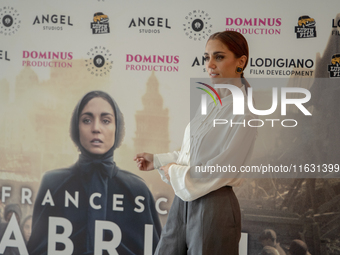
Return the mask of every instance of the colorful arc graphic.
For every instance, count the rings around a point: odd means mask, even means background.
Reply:
[[[207,87],[213,91],[216,95],[220,102],[221,106],[222,106],[221,98],[220,97],[216,91],[213,87],[207,84],[200,82],[196,82]],[[207,90],[197,87],[198,88],[203,90],[211,96],[215,103],[216,106],[216,102],[212,94]]]
[[[207,90],[203,88],[197,87],[197,88],[202,90],[209,94],[213,100],[215,104],[216,105],[217,105],[216,101],[212,94]]]

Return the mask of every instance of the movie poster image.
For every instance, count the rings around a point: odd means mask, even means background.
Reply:
[[[106,254],[135,254],[152,255],[155,250],[175,196],[172,187],[163,181],[157,171],[139,171],[133,158],[138,152],[165,153],[180,150],[185,129],[191,118],[191,111],[196,112],[201,104],[192,105],[192,79],[210,84],[203,56],[207,39],[213,32],[230,30],[242,33],[248,42],[251,53],[244,74],[253,88],[254,107],[263,111],[273,106],[273,87],[278,88],[276,112],[269,116],[261,116],[250,124],[257,125],[257,137],[248,167],[293,167],[303,175],[286,176],[267,172],[261,176],[246,175],[242,185],[233,189],[241,206],[242,230],[240,254],[259,254],[269,245],[282,254],[287,254],[290,248],[294,239],[303,241],[311,254],[340,254],[339,225],[339,139],[338,102],[340,78],[340,29],[339,2],[331,0],[328,4],[303,2],[270,3],[263,0],[257,3],[246,1],[247,7],[242,10],[229,1],[216,1],[217,10],[204,2],[173,2],[115,3],[105,0],[68,1],[48,2],[36,0],[26,2],[5,0],[0,7],[0,254]],[[123,116],[124,132],[120,133],[122,141],[119,147],[112,150],[113,160],[99,162],[100,174],[94,173],[80,158],[81,150],[73,140],[71,135],[72,117],[78,104],[89,91],[103,91],[113,99]],[[308,91],[312,97],[301,105],[312,115],[306,116],[300,108],[293,104],[287,105],[287,116],[282,115],[282,88],[299,88]],[[87,175],[78,174],[82,162],[89,171]],[[291,92],[286,97],[298,99],[304,96],[300,93]],[[112,164],[113,172],[105,172],[105,164]],[[117,111],[106,100],[116,117]],[[294,13],[287,7],[294,5]],[[196,93],[203,94],[194,87]]]

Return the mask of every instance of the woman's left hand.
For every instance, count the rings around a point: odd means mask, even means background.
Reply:
[[[170,179],[169,172],[168,172],[171,165],[175,164],[177,163],[171,162],[173,163],[168,163],[168,164],[159,168],[159,169],[163,170],[166,178],[170,181]]]

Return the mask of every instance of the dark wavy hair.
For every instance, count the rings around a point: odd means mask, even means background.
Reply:
[[[79,131],[79,118],[81,113],[85,106],[90,100],[94,98],[99,97],[107,101],[111,106],[114,112],[115,116],[115,123],[116,127],[115,136],[115,142],[113,146],[113,151],[120,146],[124,137],[125,133],[125,128],[124,119],[122,114],[117,104],[113,98],[108,94],[102,91],[91,91],[84,95],[82,99],[78,103],[75,108],[72,115],[70,127],[70,135],[72,140],[78,148],[82,151],[82,146],[80,142]]]

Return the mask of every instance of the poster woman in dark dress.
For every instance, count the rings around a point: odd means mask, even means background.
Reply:
[[[152,195],[142,179],[132,173],[119,169],[113,160],[113,154],[116,148],[121,144],[124,134],[124,120],[116,102],[106,93],[99,91],[93,91],[86,94],[77,105],[73,113],[70,130],[72,139],[80,151],[79,160],[71,167],[50,171],[44,175],[34,206],[32,234],[27,246],[30,255],[55,254],[101,254],[104,250],[104,254],[153,254],[159,239],[161,228]]]

